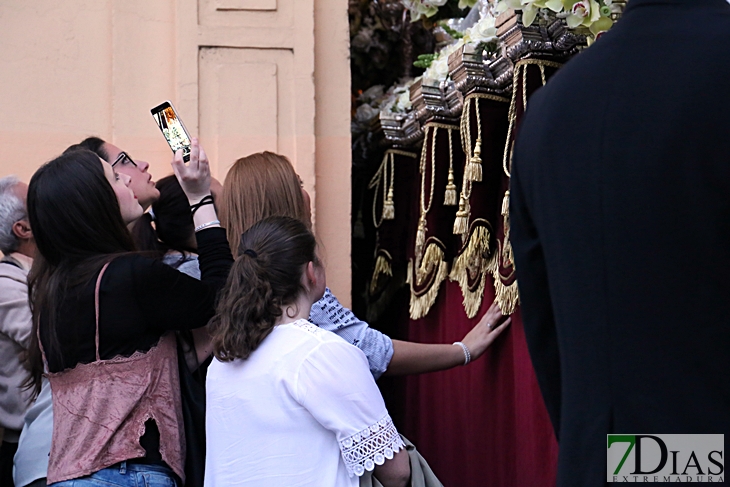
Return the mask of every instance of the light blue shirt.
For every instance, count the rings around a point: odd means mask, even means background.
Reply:
[[[52,438],[53,418],[51,387],[48,379],[43,377],[41,391],[35,402],[26,413],[24,424],[20,437],[17,451],[14,458],[14,483],[16,487],[23,487],[39,479],[46,478]]]
[[[323,329],[333,332],[345,340],[361,349],[367,358],[372,375],[377,379],[386,371],[393,355],[393,347],[392,340],[384,334],[372,328],[365,322],[357,318],[352,311],[344,307],[331,292],[328,287],[322,298],[313,305],[310,311],[309,321]]]

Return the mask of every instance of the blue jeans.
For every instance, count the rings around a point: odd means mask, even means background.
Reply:
[[[85,477],[49,484],[53,487],[178,487],[175,477],[171,469],[162,466],[122,462],[104,469]]]

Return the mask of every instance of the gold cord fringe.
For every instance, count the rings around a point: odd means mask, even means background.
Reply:
[[[519,301],[519,297],[517,281],[515,281],[509,285],[505,285],[498,276],[494,278],[495,296],[495,300],[497,303],[504,316],[510,315],[514,312]]]
[[[417,294],[412,283],[412,275],[409,271],[409,279],[411,279],[411,293],[409,310],[411,319],[420,319],[427,315],[435,302],[441,285],[448,275],[448,263],[444,261],[444,251],[437,243],[431,242],[427,247],[420,265],[416,270],[416,276],[415,278],[417,285],[421,285],[426,278],[433,275],[431,283],[426,291],[421,293]],[[412,261],[409,264],[409,270],[413,270]]]
[[[488,257],[489,251],[490,231],[484,224],[475,226],[463,251],[454,261],[449,280],[458,282],[462,292],[464,309],[468,318],[475,318],[481,306],[488,272],[493,256]],[[472,290],[469,285],[470,273],[478,274],[478,285]]]

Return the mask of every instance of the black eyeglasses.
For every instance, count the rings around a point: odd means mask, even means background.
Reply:
[[[136,167],[137,167],[137,165],[133,160],[126,152],[122,151],[117,157],[111,165],[113,168],[117,164],[121,162],[123,166],[124,165],[131,164]]]

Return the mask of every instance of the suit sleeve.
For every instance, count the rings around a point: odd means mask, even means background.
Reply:
[[[530,193],[526,191],[525,176],[520,165],[522,161],[519,157],[519,140],[514,155],[510,192],[511,241],[513,248],[524,328],[529,351],[546,407],[556,434],[559,440],[561,400],[561,368],[557,333],[549,286],[545,255],[536,226],[531,215],[529,201]]]

